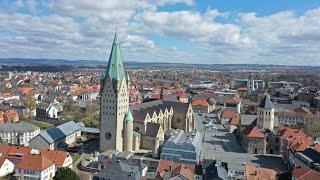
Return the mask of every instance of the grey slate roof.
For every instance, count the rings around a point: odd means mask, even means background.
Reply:
[[[160,128],[160,124],[156,123],[148,122],[146,128],[146,135],[152,137],[156,137],[158,133]]]
[[[253,115],[241,114],[240,117],[241,121],[241,125],[245,125],[243,126],[250,125],[257,117],[257,115]]]
[[[43,131],[38,135],[40,136],[44,139],[50,144],[54,143],[54,139],[46,132],[48,131]]]
[[[10,122],[2,124],[0,126],[0,132],[11,133],[11,132],[22,133],[35,131],[40,128],[32,124],[25,122],[13,123]]]
[[[157,100],[153,100],[155,101],[150,101],[142,103],[138,105],[130,107],[130,108],[132,111],[132,116],[133,114],[134,121],[144,121],[145,118],[148,112],[152,118],[153,112],[155,112],[158,114],[160,111],[160,109],[163,113],[167,107],[167,109],[169,112],[172,107],[175,113],[185,114],[188,110],[189,108],[189,104],[179,102],[169,101]]]
[[[274,108],[272,102],[270,98],[270,96],[271,95],[267,94],[263,96],[259,105],[258,106],[258,107],[268,109],[272,109]]]
[[[69,121],[69,122],[59,125],[59,126],[48,129],[47,130],[40,133],[40,137],[41,135],[47,142],[52,143],[55,141],[62,139],[71,134],[77,131],[82,130],[83,126],[80,124],[76,123],[73,121]]]
[[[99,172],[93,179],[101,179],[103,178],[113,180],[118,180],[122,179],[131,180],[139,180],[141,179],[141,175],[138,167],[127,164],[120,161],[119,162],[115,162],[109,163],[106,164],[106,168]]]
[[[67,136],[73,133],[82,129],[83,128],[73,121],[69,121],[69,122],[62,124],[58,126],[57,125],[57,129],[58,129],[66,136]]]

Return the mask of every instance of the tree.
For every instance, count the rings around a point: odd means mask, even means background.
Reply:
[[[28,113],[28,118],[30,122],[31,120],[32,112],[36,107],[36,102],[34,98],[34,95],[30,93],[26,95],[25,101],[25,105],[27,109]]]
[[[307,134],[313,138],[314,139],[319,136],[320,132],[320,117],[318,116],[315,117],[309,120],[307,124],[306,129]]]
[[[56,180],[80,180],[80,177],[71,169],[67,167],[62,167],[57,170],[55,175],[53,179]]]

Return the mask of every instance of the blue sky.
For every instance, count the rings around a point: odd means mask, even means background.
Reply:
[[[0,0],[0,57],[48,58],[58,58],[74,60],[81,59],[108,60],[112,40],[116,25],[118,29],[122,50],[125,61],[198,63],[252,63],[275,64],[310,65],[320,65],[320,0],[310,0],[214,0],[210,1],[178,0],[124,0],[120,1],[100,0]]]

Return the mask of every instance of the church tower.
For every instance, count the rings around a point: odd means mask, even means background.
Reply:
[[[122,62],[122,58],[118,36],[116,31],[114,38],[111,51],[107,68],[105,75],[101,80],[100,105],[100,150],[105,151],[111,149],[121,151],[129,149],[124,145],[124,136],[126,133],[123,129],[130,131],[130,127],[125,127],[125,118],[129,111],[129,100],[128,85],[129,81],[127,72],[125,70]]]
[[[263,96],[260,103],[258,107],[258,111],[257,126],[263,128],[268,129],[272,131],[273,131],[274,125],[274,108],[270,98],[270,96],[271,95],[267,94]]]
[[[249,92],[254,92],[256,89],[255,84],[256,86],[254,76],[255,75],[251,74],[250,73],[247,85],[247,88]]]

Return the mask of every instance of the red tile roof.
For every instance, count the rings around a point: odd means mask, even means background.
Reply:
[[[224,109],[221,114],[221,118],[228,119],[229,119],[229,123],[233,125],[238,125],[240,122],[240,118],[237,112],[231,109]]]
[[[172,161],[168,160],[160,160],[157,168],[157,173],[160,174],[164,171],[168,171],[173,170],[179,166],[183,164],[179,163],[176,163]],[[189,164],[185,164],[183,165],[189,168],[187,169],[190,169],[193,174],[195,171],[195,165]]]
[[[194,175],[194,172],[185,165],[183,164],[180,165],[173,169],[173,170],[171,174],[171,178],[178,176],[182,176],[186,179],[188,180],[192,180]]]
[[[208,102],[206,101],[208,100],[202,99],[197,99],[193,101],[192,102],[192,106],[209,106]]]
[[[298,167],[294,169],[292,175],[296,180],[319,180],[320,178],[320,172],[318,172],[314,170],[307,168],[302,167]]]
[[[64,165],[63,164],[65,160],[68,156],[70,156],[68,152],[64,151],[55,150],[51,150],[47,149],[49,150],[45,150],[41,152],[42,155],[49,159],[56,165],[60,167]]]
[[[241,98],[237,97],[231,97],[233,98],[229,98],[226,102],[226,103],[231,104],[238,104],[243,100]]]
[[[265,137],[264,133],[263,133],[260,131],[259,130],[256,126],[252,125],[248,126],[244,131],[244,134],[248,137],[262,138],[266,138]]]
[[[300,137],[293,137],[288,139],[289,146],[293,148],[294,150],[299,152],[303,151],[309,147],[310,147],[314,145],[314,141],[312,140],[308,137],[307,136],[303,137],[302,136]]]
[[[271,169],[259,167],[252,165],[247,165],[246,168],[246,174],[247,180],[276,180],[277,178],[277,171],[273,169]]]
[[[21,169],[25,169],[32,170],[40,172],[54,165],[54,163],[43,155],[39,154],[30,154],[21,160],[19,164],[18,163],[17,168]]]
[[[313,114],[308,108],[304,107],[301,107],[294,109],[294,112],[308,114],[313,115]]]
[[[280,130],[280,136],[283,138],[298,137],[306,137],[307,135],[307,134],[303,132],[303,131],[299,129],[289,128],[284,128]]]

